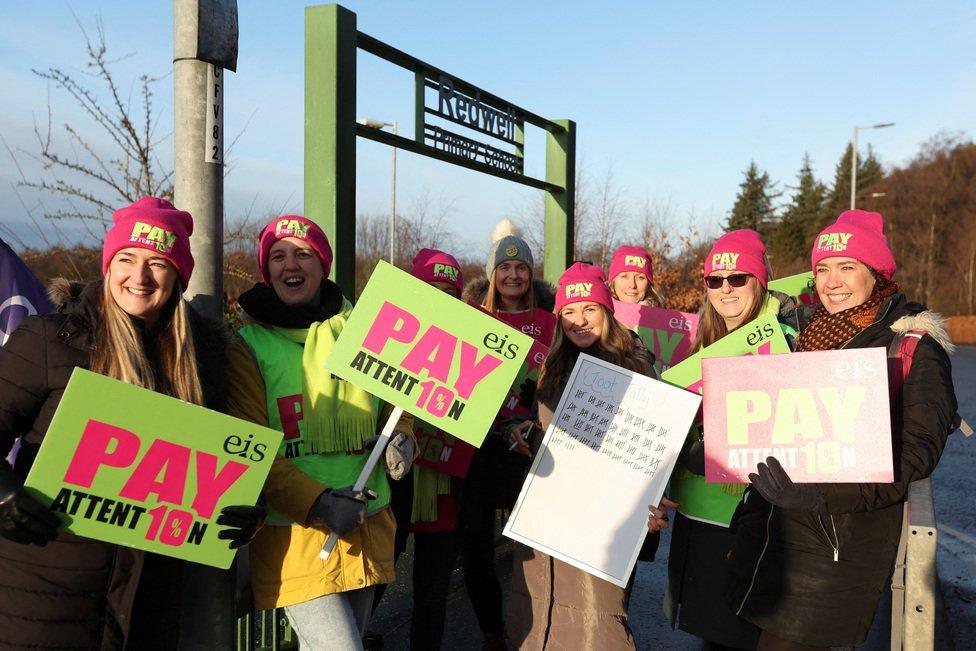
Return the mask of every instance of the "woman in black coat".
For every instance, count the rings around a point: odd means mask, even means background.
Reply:
[[[227,366],[249,361],[233,349],[225,327],[197,315],[181,296],[194,266],[188,239],[193,227],[190,215],[157,198],[147,197],[113,214],[115,225],[106,235],[103,251],[103,280],[88,285],[59,283],[51,294],[59,310],[51,315],[28,317],[0,350],[0,647],[66,649],[176,648],[179,629],[182,560],[79,537],[60,531],[61,519],[21,487],[34,461],[75,366],[215,409],[226,410],[236,394],[225,382]],[[264,516],[262,507],[227,507],[216,523],[235,525],[217,534],[236,547],[251,539]],[[4,459],[18,436],[22,443],[12,468]]]
[[[760,464],[732,526],[738,529],[730,558],[734,575],[728,593],[733,610],[762,629],[758,649],[824,649],[859,645],[865,640],[881,595],[891,575],[901,531],[903,506],[910,483],[932,474],[954,423],[957,406],[947,351],[952,351],[941,317],[906,299],[892,280],[896,265],[883,232],[883,218],[877,213],[848,210],[818,236],[811,257],[821,305],[802,308],[797,352],[891,346],[894,338],[911,330],[924,330],[901,392],[891,398],[891,419],[894,475],[893,483],[792,484],[776,458]]]

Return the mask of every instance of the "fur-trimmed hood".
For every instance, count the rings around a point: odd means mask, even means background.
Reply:
[[[924,310],[915,314],[911,314],[900,317],[889,328],[897,334],[904,334],[913,330],[923,330],[934,339],[946,352],[952,354],[955,350],[955,346],[952,342],[946,327],[947,319],[939,313],[928,310]]]
[[[227,325],[200,314],[188,303],[187,308],[188,320],[194,343],[198,368],[207,406],[216,409],[222,409],[227,393],[227,372],[228,362],[227,351],[233,340],[233,334]],[[56,277],[48,286],[48,295],[62,320],[59,329],[59,336],[78,347],[91,347],[101,308],[102,294],[102,281],[86,283]]]
[[[533,290],[535,295],[537,307],[550,312],[554,309],[555,301],[555,291],[549,283],[539,278],[532,278]],[[461,301],[483,304],[489,284],[488,278],[482,277],[467,282],[461,296]]]

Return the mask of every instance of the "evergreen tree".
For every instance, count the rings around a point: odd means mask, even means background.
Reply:
[[[814,177],[809,154],[804,154],[802,168],[797,175],[798,185],[790,188],[795,190],[790,203],[786,208],[774,234],[771,249],[771,257],[775,264],[777,275],[783,275],[788,270],[792,271],[804,268],[809,252],[812,237],[824,217],[828,194],[826,186]]]
[[[852,146],[849,142],[843,155],[836,167],[834,182],[828,200],[826,213],[818,226],[821,228],[832,222],[841,212],[850,208],[851,174],[851,166]],[[863,207],[864,200],[870,193],[874,184],[883,179],[885,172],[870,145],[865,156],[859,150],[858,157],[857,182],[857,196],[856,207]]]
[[[728,231],[746,228],[757,230],[763,237],[769,234],[775,226],[776,214],[773,200],[782,194],[775,191],[775,183],[771,182],[768,173],[760,171],[755,162],[751,161],[749,166],[744,174],[744,179],[740,184],[740,189],[724,229]]]

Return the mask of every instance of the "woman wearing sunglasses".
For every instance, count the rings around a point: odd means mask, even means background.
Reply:
[[[759,633],[756,627],[737,616],[725,603],[724,594],[728,573],[726,556],[734,541],[728,525],[747,485],[743,484],[706,484],[704,477],[704,447],[701,427],[695,427],[671,481],[670,498],[678,503],[669,555],[669,582],[665,608],[672,625],[706,641],[706,647],[712,649],[755,649]],[[767,285],[770,274],[764,245],[756,231],[746,229],[729,232],[716,241],[704,261],[705,297],[693,352],[708,346],[769,310],[780,309],[777,300],[771,300]],[[784,304],[792,308],[792,301],[778,294]]]

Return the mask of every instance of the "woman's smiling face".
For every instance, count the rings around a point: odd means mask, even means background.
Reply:
[[[874,274],[868,266],[858,260],[847,257],[829,257],[818,262],[815,271],[816,289],[821,301],[828,313],[832,314],[855,307],[865,302],[871,296],[876,282]]]
[[[710,304],[723,319],[727,328],[730,332],[742,324],[747,317],[751,314],[756,303],[759,299],[760,287],[758,280],[750,274],[734,271],[714,271],[708,276],[722,279],[739,276],[748,276],[744,285],[735,288],[728,280],[724,280],[718,289],[706,288],[706,295]]]
[[[564,335],[578,348],[583,349],[589,348],[600,339],[606,326],[606,311],[600,304],[593,302],[576,302],[565,306],[560,311],[559,316]]]
[[[321,284],[325,276],[321,261],[315,250],[304,240],[292,237],[287,237],[275,242],[270,249],[268,260],[268,272],[272,288],[284,304],[295,307],[313,304],[318,300]]]

